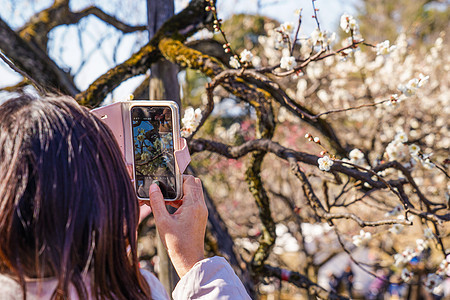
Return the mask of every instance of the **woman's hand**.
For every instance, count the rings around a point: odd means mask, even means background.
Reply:
[[[190,176],[183,176],[183,191],[184,195],[181,200],[181,204],[177,211],[173,214],[169,214],[165,206],[165,202],[162,194],[157,184],[151,184],[149,193],[150,203],[154,215],[155,221],[160,237],[177,272],[180,277],[184,276],[196,263],[204,258],[204,239],[208,213],[206,205],[204,200],[202,186],[200,179]]]

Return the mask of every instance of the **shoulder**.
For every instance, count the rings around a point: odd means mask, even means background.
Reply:
[[[224,258],[215,256],[217,257],[208,258],[198,262],[181,278],[172,294],[174,299],[246,299],[250,299],[242,283],[229,264]]]
[[[26,279],[26,283],[27,299],[35,300],[38,299],[50,299],[52,294],[56,287],[57,283],[55,279],[42,279],[38,280],[34,279]],[[18,281],[7,275],[0,274],[0,299],[23,299],[23,291],[21,286]]]
[[[144,269],[140,269],[140,271],[143,276],[147,282],[150,288],[152,296],[152,299],[159,300],[166,300],[170,299],[163,285],[162,284],[154,274],[149,271]]]
[[[0,293],[4,298],[1,299],[14,299],[19,297],[23,297],[22,289],[17,281],[14,280],[8,276],[1,274],[0,275]]]

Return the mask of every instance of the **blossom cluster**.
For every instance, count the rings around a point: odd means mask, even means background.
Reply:
[[[241,64],[251,64],[254,57],[252,53],[248,49],[244,49],[240,54],[238,57],[237,55],[230,57],[229,63],[232,68],[239,69],[241,66]]]
[[[225,128],[225,127],[218,124],[214,127],[214,135],[218,137],[222,140],[230,143],[234,143],[236,135],[240,132],[241,126],[238,122],[232,124],[229,128]]]
[[[313,46],[320,45],[326,48],[327,47],[333,43],[336,38],[336,33],[330,33],[329,31],[325,30],[319,30],[317,27],[311,34],[311,41]]]
[[[181,120],[183,126],[181,130],[181,134],[183,137],[187,137],[193,133],[200,123],[202,115],[201,109],[199,108],[195,109],[195,111],[193,107],[188,107],[185,111],[184,116]]]
[[[375,46],[376,54],[379,55],[387,55],[393,51],[397,48],[395,45],[390,45],[390,41],[388,40],[383,41],[385,42],[380,43]]]
[[[425,83],[429,80],[429,76],[426,76],[421,73],[420,73],[418,78],[414,78],[410,80],[404,85],[400,84],[399,86],[398,84],[398,89],[407,97],[409,97],[415,95],[418,89],[424,86]]]
[[[401,268],[405,267],[408,264],[417,259],[419,259],[422,254],[424,250],[429,248],[429,244],[427,240],[419,239],[417,239],[416,242],[416,248],[408,247],[403,251],[394,255],[394,266]]]
[[[365,232],[364,230],[360,230],[360,234],[352,237],[353,243],[355,246],[359,247],[363,245],[366,245],[372,238],[372,236],[370,232]]]
[[[408,283],[415,276],[414,271],[410,266],[414,266],[420,261],[425,259],[429,255],[425,253],[429,248],[429,239],[431,230],[425,230],[424,234],[426,238],[425,240],[421,239],[416,239],[416,248],[408,247],[402,252],[394,255],[394,266],[402,269],[401,276],[402,280]],[[440,264],[436,272],[428,274],[424,282],[424,286],[429,292],[437,295],[442,294],[442,284],[445,276],[450,276],[450,255],[448,255]]]
[[[300,250],[300,247],[296,239],[289,231],[288,227],[284,224],[278,223],[275,230],[277,238],[276,239],[274,249],[273,248],[274,253],[280,255],[286,252],[296,252]]]
[[[354,17],[346,13],[342,15],[340,19],[340,25],[341,29],[345,31],[347,33],[351,32],[349,31],[355,32],[359,29],[357,22]]]
[[[435,165],[431,162],[430,158],[432,153],[428,154],[424,154],[420,152],[420,147],[415,144],[410,144],[408,147],[406,144],[408,141],[408,137],[404,131],[398,131],[394,139],[388,144],[385,150],[385,153],[388,159],[392,161],[395,160],[401,160],[406,158],[409,154],[410,160],[403,166],[407,168],[413,168],[419,161],[425,169],[433,169]]]
[[[353,164],[362,166],[366,165],[365,159],[364,157],[364,153],[360,150],[357,148],[355,148],[349,152],[349,158],[343,158],[342,161],[347,162],[349,162]],[[351,165],[347,164],[345,164],[345,166],[349,167],[353,167]]]

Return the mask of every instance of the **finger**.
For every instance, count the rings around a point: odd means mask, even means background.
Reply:
[[[169,214],[165,206],[165,202],[162,194],[157,184],[152,184],[150,187],[149,193],[150,205],[152,210],[155,217],[156,218],[163,217],[169,215]]]
[[[187,180],[191,180],[196,178],[195,177],[191,175],[187,175],[183,174],[182,177],[183,181],[183,185]]]
[[[193,203],[196,196],[195,195],[196,185],[195,181],[195,177],[190,175],[188,175],[183,177],[183,204],[187,205]]]
[[[199,201],[203,203],[205,202],[204,199],[203,191],[202,182],[200,178],[195,178],[196,189],[195,190],[195,201]]]
[[[140,206],[139,217],[139,223],[152,212],[151,208],[148,206],[142,206],[141,208]]]
[[[202,182],[200,178],[195,177],[195,181],[196,185],[202,189]]]

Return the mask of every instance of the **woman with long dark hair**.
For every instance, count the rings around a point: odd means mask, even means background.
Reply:
[[[119,149],[108,127],[69,97],[55,96],[34,98],[25,94],[0,105],[0,298],[5,299],[90,299],[169,299],[163,287],[153,275],[138,268],[136,233],[139,215],[139,205]],[[203,246],[207,215],[200,180],[188,175],[183,182],[184,196],[180,207],[173,216],[167,212],[161,192],[155,183],[150,188],[150,202],[160,236],[181,279],[173,294],[176,299],[200,298],[211,299],[249,299],[241,283],[223,258],[203,259]]]

